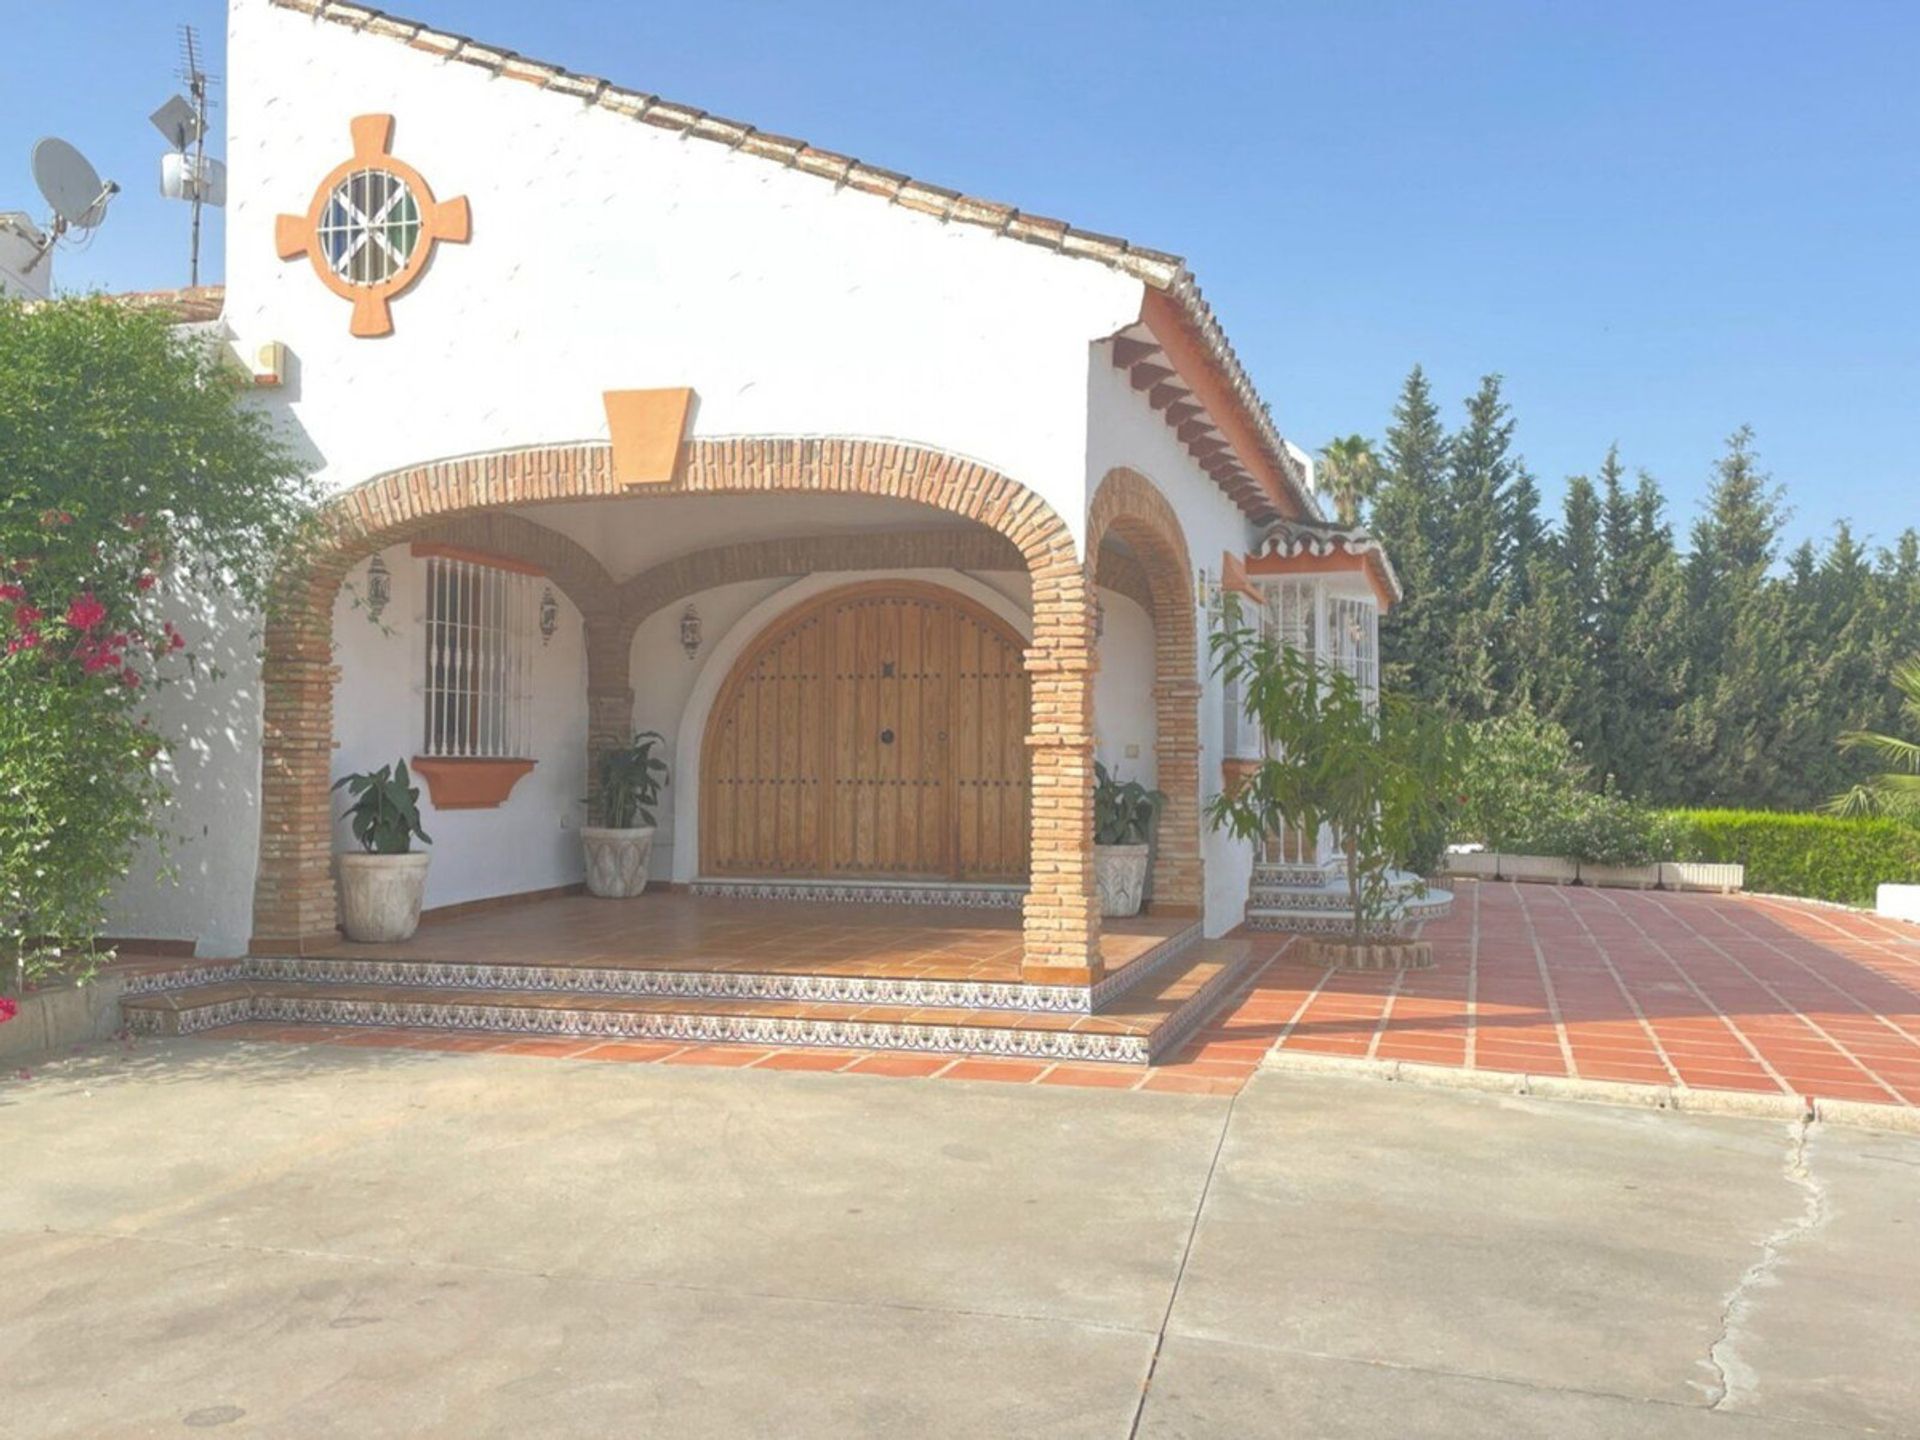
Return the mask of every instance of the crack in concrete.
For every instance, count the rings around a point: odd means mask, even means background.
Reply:
[[[1760,1375],[1741,1358],[1739,1346],[1759,1301],[1759,1292],[1782,1283],[1776,1273],[1789,1247],[1811,1236],[1825,1225],[1830,1216],[1828,1187],[1810,1168],[1807,1151],[1814,1120],[1806,1117],[1790,1124],[1787,1154],[1783,1167],[1784,1178],[1803,1193],[1802,1211],[1759,1242],[1761,1253],[1729,1293],[1721,1309],[1719,1333],[1709,1347],[1704,1364],[1714,1372],[1707,1408],[1716,1411],[1757,1394]]]

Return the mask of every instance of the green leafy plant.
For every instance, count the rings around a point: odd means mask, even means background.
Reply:
[[[406,762],[402,759],[376,770],[345,775],[332,786],[335,791],[346,789],[354,801],[342,815],[349,820],[354,837],[368,853],[387,855],[409,854],[414,837],[429,845],[433,842],[421,827],[418,805],[419,788],[411,784]]]
[[[1330,827],[1344,861],[1355,944],[1392,926],[1399,909],[1393,873],[1443,823],[1458,786],[1459,743],[1456,729],[1433,708],[1391,694],[1370,705],[1354,679],[1240,623],[1235,606],[1212,640],[1215,671],[1238,686],[1247,713],[1265,738],[1266,757],[1242,785],[1208,802],[1209,823],[1257,846],[1288,826],[1309,833]]]
[[[1911,822],[1920,821],[1920,741],[1864,730],[1853,730],[1841,735],[1841,749],[1864,753],[1891,767],[1833,798],[1828,807],[1831,813],[1845,817],[1884,816]],[[1920,656],[1895,666],[1892,679],[1900,700],[1900,714],[1920,735]]]
[[[1611,791],[1580,791],[1532,833],[1539,837],[1533,852],[1561,856],[1591,864],[1622,867],[1641,866],[1675,858],[1679,842],[1679,827],[1665,815],[1636,804]]]
[[[1828,815],[1731,810],[1687,810],[1667,813],[1679,832],[1677,859],[1745,865],[1748,890],[1860,905],[1873,903],[1878,884],[1920,882],[1920,828],[1889,818],[1842,818]]]
[[[1564,727],[1524,710],[1473,724],[1466,728],[1462,755],[1459,828],[1464,837],[1480,842],[1490,850],[1517,853],[1560,853],[1557,840],[1541,833],[1565,826],[1581,799],[1589,772]]]
[[[1150,843],[1166,800],[1164,793],[1133,780],[1123,781],[1111,774],[1102,763],[1096,761],[1094,799],[1094,840],[1097,845],[1114,846]]]
[[[604,750],[598,760],[595,808],[602,824],[611,829],[651,828],[655,823],[655,808],[669,777],[668,765],[654,754],[656,747],[665,747],[664,737],[654,730],[636,734],[629,744]]]
[[[31,983],[55,971],[81,975],[92,965],[113,892],[144,853],[169,873],[164,804],[172,790],[165,712],[153,707],[154,690],[187,680],[199,688],[220,678],[195,650],[202,633],[221,624],[240,634],[268,603],[277,577],[309,532],[314,487],[267,417],[241,401],[242,383],[221,359],[223,343],[173,327],[164,313],[95,297],[28,306],[0,299],[0,956]]]

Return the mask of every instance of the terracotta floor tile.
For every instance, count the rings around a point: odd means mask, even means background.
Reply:
[[[1132,1089],[1140,1085],[1149,1072],[1144,1069],[1130,1066],[1056,1065],[1039,1078],[1040,1084],[1078,1086],[1092,1088]]]
[[[575,1058],[591,1060],[637,1062],[643,1063],[657,1061],[675,1054],[687,1047],[673,1042],[650,1043],[608,1042],[593,1046],[579,1053]]]
[[[760,1048],[719,1044],[685,1048],[663,1058],[661,1063],[668,1064],[700,1065],[731,1068],[742,1068],[768,1058],[772,1052]]]
[[[940,1078],[959,1080],[983,1080],[1027,1083],[1036,1079],[1048,1068],[1044,1063],[990,1059],[961,1059],[942,1072]]]
[[[847,1073],[904,1077],[929,1077],[955,1062],[952,1056],[877,1052],[847,1067]]]
[[[757,1069],[816,1071],[832,1071],[847,1067],[860,1057],[847,1052],[827,1050],[789,1050],[773,1052],[753,1065]]]

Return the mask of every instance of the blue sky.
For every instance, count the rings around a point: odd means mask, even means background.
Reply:
[[[1821,536],[1842,515],[1883,541],[1920,519],[1920,462],[1913,444],[1920,380],[1920,6],[1896,0],[1555,3],[1538,0],[1323,0],[1323,4],[1003,3],[741,3],[641,7],[626,0],[403,0],[398,12],[952,186],[1186,255],[1287,434],[1310,448],[1351,429],[1378,435],[1406,369],[1424,363],[1452,417],[1482,372],[1504,373],[1524,452],[1555,502],[1566,474],[1593,469],[1609,441],[1659,477],[1687,523],[1725,435],[1753,423],[1765,465],[1789,487],[1792,537]],[[72,138],[127,189],[89,252],[59,256],[63,285],[131,290],[184,283],[187,211],[154,193],[161,142],[144,117],[174,89],[175,22],[197,22],[225,71],[220,0],[76,0],[36,5],[7,0],[4,26],[30,64],[9,64],[0,93],[0,209],[36,205],[25,152],[42,132]],[[217,225],[206,268],[221,273]]]

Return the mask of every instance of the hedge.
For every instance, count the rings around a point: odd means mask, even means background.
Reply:
[[[1878,883],[1920,883],[1920,828],[1888,819],[1845,819],[1821,815],[1731,810],[1669,811],[1679,831],[1679,859],[1744,864],[1748,891],[1782,894],[1859,905],[1873,905]]]

